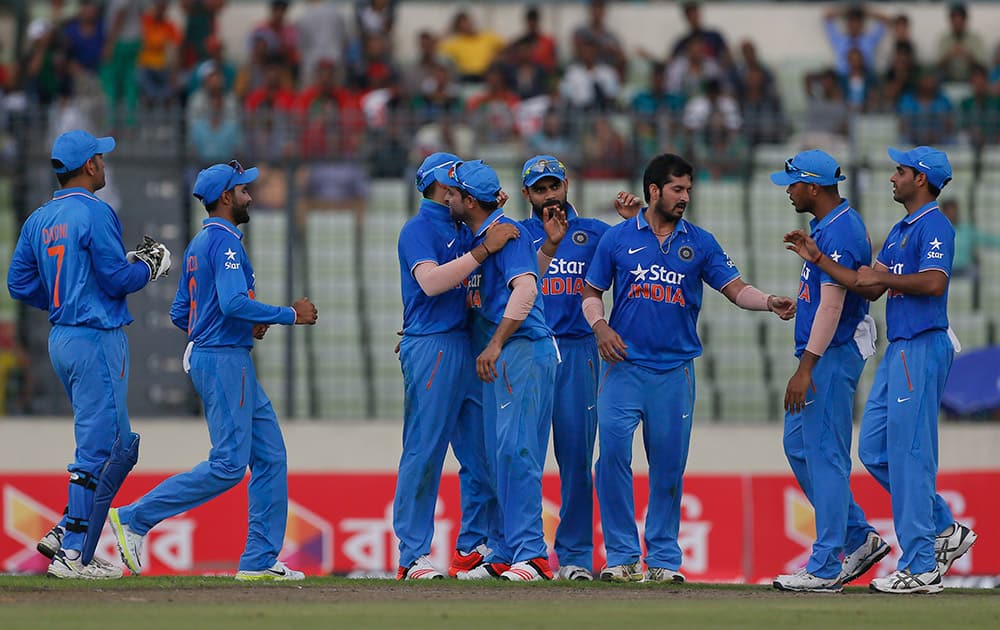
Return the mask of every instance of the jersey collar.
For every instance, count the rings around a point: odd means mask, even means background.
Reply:
[[[850,210],[850,206],[848,200],[842,199],[840,204],[837,206],[821,220],[812,219],[809,224],[813,235],[817,232],[828,226]]]
[[[645,217],[648,207],[643,207],[635,217],[637,230],[651,229]],[[678,221],[674,231],[684,233],[688,232],[687,225],[687,221],[681,217]]]
[[[505,216],[502,208],[497,208],[494,212],[489,215],[475,235],[477,238],[483,235],[489,227],[496,223]]]
[[[421,200],[418,212],[430,219],[442,222],[453,222],[451,215],[450,208],[446,205],[426,198]]]
[[[911,225],[926,215],[938,209],[938,202],[935,200],[921,207],[915,212],[904,217],[903,221],[906,223]]]
[[[217,217],[211,217],[203,220],[203,229],[212,228],[221,229],[226,231],[237,237],[238,239],[242,240],[243,236],[242,232],[237,227],[227,220]]]
[[[58,190],[53,193],[53,200],[58,200],[74,196],[82,196],[95,201],[101,201],[93,193],[86,189],[81,187],[72,187]]]

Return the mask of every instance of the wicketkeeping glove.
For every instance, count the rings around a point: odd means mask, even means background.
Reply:
[[[149,267],[151,281],[155,280],[163,276],[167,275],[171,266],[171,259],[169,250],[163,244],[156,241],[149,236],[145,235],[142,243],[137,246],[136,250],[127,252],[127,260],[130,262],[141,261]]]

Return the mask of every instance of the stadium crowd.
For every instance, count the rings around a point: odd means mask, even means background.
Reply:
[[[419,29],[415,57],[397,55],[395,0],[358,0],[352,3],[304,0],[293,22],[288,0],[272,0],[267,18],[246,33],[246,63],[237,65],[219,37],[225,0],[80,0],[71,12],[64,0],[51,0],[47,17],[30,20],[14,64],[0,69],[0,116],[9,127],[12,113],[51,108],[56,126],[69,129],[84,120],[124,134],[142,118],[184,109],[188,147],[199,166],[236,154],[249,159],[278,156],[363,162],[367,175],[391,178],[434,151],[512,154],[550,152],[572,157],[569,166],[588,179],[632,177],[641,163],[668,145],[705,165],[704,176],[721,177],[738,173],[750,146],[789,141],[800,127],[834,145],[846,141],[850,116],[856,112],[897,112],[902,143],[946,145],[959,141],[978,145],[1000,141],[1000,46],[990,56],[984,36],[971,28],[967,7],[957,4],[945,7],[949,26],[938,42],[915,42],[906,13],[888,16],[859,4],[816,10],[829,40],[829,67],[804,76],[806,112],[786,112],[774,70],[761,60],[753,41],[729,42],[724,34],[703,23],[701,6],[693,1],[663,10],[682,13],[688,30],[662,52],[640,48],[632,57],[607,22],[608,2],[589,1],[586,20],[573,29],[570,41],[559,41],[542,29],[542,7],[526,6],[522,33],[506,40],[458,8],[441,29]],[[890,38],[889,58],[877,56]]]

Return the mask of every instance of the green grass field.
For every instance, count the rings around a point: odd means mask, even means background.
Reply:
[[[0,629],[69,628],[76,630],[119,628],[143,630],[173,629],[338,628],[465,628],[470,630],[549,628],[640,628],[644,627],[773,629],[780,628],[1000,628],[1000,590],[951,589],[934,596],[887,596],[871,594],[864,587],[851,587],[841,595],[781,594],[763,586],[689,584],[682,586],[646,584],[623,585],[554,582],[534,584],[435,582],[401,584],[390,580],[351,580],[344,578],[310,578],[303,583],[242,585],[229,578],[170,577],[156,578],[129,578],[112,582],[90,583],[57,581],[41,577],[0,576]]]

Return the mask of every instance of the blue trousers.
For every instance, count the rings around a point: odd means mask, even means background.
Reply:
[[[646,562],[648,566],[678,570],[683,557],[678,541],[683,478],[688,453],[695,396],[695,380],[692,360],[665,372],[654,371],[626,362],[611,364],[605,371],[598,396],[598,411],[600,455],[596,465],[596,484],[608,567],[636,562],[642,557],[637,528],[631,463],[633,435],[640,422],[649,469],[649,500],[645,524]]]
[[[600,365],[595,336],[581,338],[562,338],[558,340],[561,362],[557,367],[552,420],[552,435],[555,456],[559,467],[561,501],[560,520],[555,537],[555,549],[561,566],[574,565],[591,569],[593,560],[593,491],[592,461],[597,428],[597,371]]]
[[[129,346],[127,337],[123,329],[101,330],[83,327],[57,325],[52,327],[49,338],[50,360],[69,397],[74,413],[75,454],[73,463],[67,466],[72,478],[92,476],[96,480],[104,464],[110,455],[112,446],[119,435],[128,435],[131,430],[126,404],[129,369]],[[70,481],[67,512],[59,523],[64,527],[70,524],[86,524],[93,504],[93,488]],[[62,544],[63,548],[80,551],[86,534],[71,526],[66,533]],[[97,523],[95,527],[103,527],[103,523]]]
[[[135,502],[119,509],[120,518],[137,534],[144,535],[162,520],[196,507],[232,488],[242,480],[248,467],[251,475],[248,487],[248,533],[245,548],[239,563],[239,570],[262,570],[274,565],[283,544],[288,509],[287,462],[285,446],[277,418],[270,401],[258,381],[250,352],[247,348],[196,348],[190,356],[192,382],[204,405],[211,445],[208,459],[191,470],[168,478]]]
[[[394,530],[399,539],[400,565],[408,566],[421,556],[430,553],[434,530],[434,515],[443,463],[449,442],[453,442],[456,455],[462,464],[463,530],[469,532],[463,541],[460,534],[459,548],[468,551],[486,540],[485,512],[476,501],[487,501],[490,495],[482,486],[488,485],[482,429],[480,399],[473,392],[482,388],[476,378],[470,341],[466,332],[404,337],[399,351],[404,383],[404,417],[402,446],[393,511]],[[460,415],[463,419],[461,436],[456,434]],[[474,543],[465,549],[461,546],[474,539]]]
[[[805,409],[797,413],[786,413],[783,444],[786,456],[800,486],[814,507],[817,536],[806,568],[811,574],[824,578],[837,577],[841,570],[843,553],[855,550],[865,542],[869,533],[876,531],[867,521],[863,511],[854,500],[850,490],[852,423],[854,396],[865,362],[853,341],[842,345],[828,348],[814,368],[812,375],[814,391],[807,392]]]
[[[495,519],[498,510],[495,494],[491,487],[489,462],[485,446],[486,441],[483,412],[483,384],[476,376],[473,366],[462,378],[465,383],[465,397],[461,404],[451,442],[453,453],[459,462],[460,498],[462,512],[460,530],[456,540],[456,548],[466,554],[481,545],[488,545],[491,519]]]
[[[936,535],[954,524],[952,513],[943,498],[936,493],[936,477],[938,465],[938,419],[941,397],[952,363],[954,351],[946,331],[927,331],[916,338],[891,342],[878,368],[864,412],[859,440],[859,457],[871,474],[890,494],[896,535],[902,551],[897,569],[920,573],[931,571],[936,567],[934,544]]]
[[[537,340],[516,338],[506,341],[497,363],[498,379],[484,387],[484,424],[486,432],[486,452],[490,455],[491,478],[497,501],[498,512],[492,520],[490,544],[494,552],[491,559],[497,562],[514,563],[548,555],[542,527],[542,479],[551,424],[556,367],[558,358],[554,339],[549,337]]]

